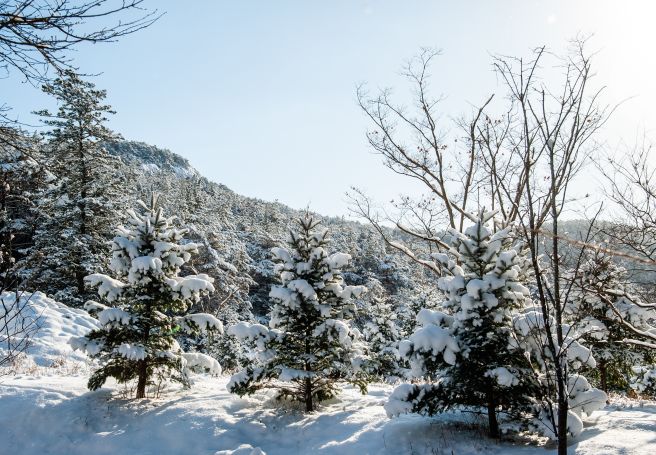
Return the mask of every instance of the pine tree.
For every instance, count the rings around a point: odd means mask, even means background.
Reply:
[[[480,212],[477,217],[471,217],[473,224],[463,232],[451,230],[450,254],[441,253],[433,254],[433,260],[443,268],[445,276],[439,279],[438,285],[448,298],[442,305],[445,312],[422,309],[416,317],[420,326],[408,340],[400,342],[399,353],[411,363],[413,377],[429,379],[427,384],[406,384],[396,388],[385,407],[390,416],[411,412],[432,415],[459,406],[486,409],[490,436],[500,437],[499,415],[507,416],[510,420],[521,423],[521,428],[536,427],[545,413],[542,403],[549,403],[540,380],[544,365],[534,365],[536,355],[525,343],[529,333],[519,333],[516,327],[518,315],[526,316],[524,312],[531,302],[527,285],[529,265],[524,250],[513,242],[510,228],[495,230],[488,226],[495,216],[493,212]],[[598,398],[595,392],[585,395],[589,390],[582,381],[573,381],[572,396]],[[582,362],[591,361],[589,349],[582,354],[573,349],[570,354]],[[594,406],[586,404],[585,411]],[[530,328],[540,327],[537,323]],[[543,325],[540,333],[545,334]]]
[[[65,303],[78,306],[91,296],[85,289],[84,277],[91,273],[105,270],[106,244],[111,238],[111,224],[115,218],[124,189],[119,187],[121,162],[108,154],[102,147],[103,142],[115,140],[119,137],[105,126],[106,115],[114,113],[108,105],[102,104],[107,92],[95,89],[94,84],[84,81],[72,71],[67,71],[63,76],[43,87],[44,92],[54,97],[60,105],[56,114],[45,110],[35,112],[44,118],[43,123],[51,129],[46,134],[49,138],[46,153],[50,158],[48,165],[56,179],[41,196],[39,228],[35,234],[35,244],[33,254],[43,258],[42,267],[35,277],[35,285]]]
[[[367,292],[359,307],[359,316],[358,320],[364,339],[367,343],[368,355],[370,359],[369,371],[380,378],[384,379],[398,377],[400,373],[398,358],[398,343],[401,338],[396,312],[381,283],[376,278],[370,278],[366,284]]]
[[[230,328],[229,333],[253,344],[257,351],[259,362],[232,376],[227,389],[240,395],[249,394],[261,388],[270,387],[278,389],[280,396],[303,402],[307,411],[315,410],[315,404],[335,396],[339,392],[338,381],[352,382],[366,392],[366,376],[360,367],[362,360],[359,343],[360,335],[348,322],[356,315],[353,299],[365,290],[361,286],[344,286],[341,270],[350,261],[350,256],[343,253],[328,254],[326,248],[329,242],[327,231],[318,231],[320,222],[307,214],[298,221],[298,231],[290,233],[289,248],[273,247],[275,272],[279,274],[281,285],[273,286],[270,293],[273,304],[270,316],[269,328],[259,324],[240,323]]]
[[[209,314],[187,314],[189,307],[213,289],[211,278],[204,274],[180,276],[180,269],[198,251],[195,243],[182,243],[185,230],[172,228],[172,220],[163,216],[162,209],[157,207],[157,198],[153,195],[150,206],[140,203],[144,213],[139,214],[129,209],[129,226],[119,228],[112,242],[112,257],[110,267],[116,278],[101,274],[90,274],[84,281],[97,288],[99,294],[110,306],[91,301],[84,305],[88,310],[96,312],[101,327],[80,338],[71,339],[72,347],[85,351],[91,356],[98,359],[102,366],[93,373],[87,384],[92,391],[101,387],[109,377],[113,377],[121,384],[137,378],[136,398],[145,398],[146,386],[157,380],[169,379],[188,385],[186,368],[193,366],[204,367],[215,373],[221,372],[217,361],[200,353],[184,354],[175,338],[179,332],[193,333],[209,330],[222,331],[222,323]]]
[[[241,241],[228,232],[219,232],[211,231],[206,234],[193,227],[190,231],[190,240],[202,246],[200,253],[190,263],[197,270],[208,275],[212,278],[215,291],[202,299],[195,306],[198,310],[212,314],[222,321],[224,326],[230,326],[242,321],[254,321],[248,294],[249,288],[254,282],[247,272],[249,268],[248,262],[249,258]],[[225,371],[236,371],[246,356],[244,347],[232,335],[226,334],[221,337],[209,340],[197,339],[202,349],[220,362]]]
[[[656,320],[656,312],[652,306],[640,304],[637,294],[629,283],[626,270],[613,262],[611,257],[601,251],[595,250],[587,253],[584,263],[575,277],[572,295],[565,308],[569,322],[581,333],[586,345],[592,349],[597,363],[596,367],[588,371],[591,377],[598,380],[599,387],[607,393],[611,389],[626,391],[629,385],[634,366],[650,362],[649,349],[638,345],[628,343],[624,340],[635,338],[635,333],[627,327],[626,323],[644,332],[655,332],[656,328],[650,323]]]
[[[522,283],[525,273],[520,252],[512,247],[508,229],[492,232],[488,226],[495,213],[481,213],[476,218],[472,218],[473,224],[462,233],[453,230],[451,246],[452,258],[445,254],[435,254],[434,259],[441,264],[447,275],[439,280],[439,286],[448,298],[443,306],[447,313],[425,309],[419,312],[417,319],[422,326],[400,348],[401,355],[409,359],[415,375],[428,377],[434,381],[427,389],[418,385],[403,398],[413,398],[413,411],[430,414],[443,411],[457,405],[480,406],[487,410],[489,430],[491,437],[499,437],[500,433],[497,414],[501,409],[512,410],[529,405],[534,386],[527,361],[521,352],[509,349],[512,325],[512,313],[522,308],[530,290]],[[394,401],[389,401],[388,411],[394,411]],[[399,397],[399,392],[395,392],[392,398]],[[417,399],[420,392],[424,398]]]

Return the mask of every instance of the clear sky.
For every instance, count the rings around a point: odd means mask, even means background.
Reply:
[[[499,87],[491,68],[490,54],[528,55],[529,49],[544,44],[560,52],[577,33],[592,34],[591,49],[600,51],[595,61],[599,80],[608,86],[607,101],[613,103],[629,97],[608,126],[611,144],[622,138],[632,142],[639,128],[649,131],[656,127],[656,95],[654,46],[656,42],[656,1],[533,1],[529,0],[467,1],[253,1],[147,0],[147,5],[167,12],[156,24],[115,44],[80,47],[74,56],[77,64],[87,73],[101,73],[93,79],[97,86],[108,90],[108,100],[118,112],[109,125],[125,137],[167,148],[185,157],[206,176],[244,195],[279,201],[298,209],[307,206],[325,215],[341,215],[347,212],[344,193],[352,184],[363,188],[377,200],[386,201],[405,191],[414,191],[403,178],[393,175],[367,147],[364,134],[368,126],[355,101],[355,84],[366,81],[373,87],[400,86],[399,67],[422,47],[438,47],[444,51],[434,67],[433,87],[448,97],[443,104],[445,119],[465,113]],[[15,80],[3,81],[3,98],[24,121],[35,122],[28,112],[49,105],[50,101],[36,89]]]

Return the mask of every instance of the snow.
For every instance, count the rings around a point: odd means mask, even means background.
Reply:
[[[108,308],[101,311],[98,315],[98,319],[101,325],[105,326],[113,323],[117,323],[121,325],[130,325],[132,322],[133,316],[129,313],[119,308]]]
[[[650,365],[648,366],[634,366],[632,370],[635,376],[631,378],[631,387],[635,390],[641,393],[650,388],[656,388],[656,365]]]
[[[388,417],[391,418],[411,413],[413,409],[413,404],[410,399],[410,395],[422,386],[413,384],[400,384],[393,392],[390,396],[387,402],[384,403],[384,408]]]
[[[291,280],[287,285],[287,288],[299,293],[301,295],[307,300],[316,300],[317,296],[314,289],[306,280],[302,279]]]
[[[258,447],[255,448],[248,444],[241,444],[237,449],[233,450],[222,450],[218,451],[213,455],[265,455],[267,454]]]
[[[280,286],[272,286],[272,287],[268,296],[279,301],[282,304],[294,308],[298,307],[300,305],[295,297],[296,297],[296,294],[288,288]]]
[[[448,414],[432,419],[410,414],[389,420],[383,407],[392,389],[385,385],[373,385],[364,397],[354,388],[347,388],[338,400],[331,400],[314,413],[304,414],[298,408],[277,403],[266,394],[258,394],[248,399],[236,398],[225,390],[226,378],[197,375],[192,389],[186,391],[178,388],[167,390],[159,399],[127,400],[121,398],[119,386],[105,387],[95,392],[86,391],[86,378],[81,376],[19,376],[6,378],[0,385],[0,437],[3,453],[29,455],[54,454],[81,455],[193,454],[276,455],[303,454],[343,455],[452,454],[529,455],[554,454],[554,448],[491,441],[469,427],[475,417],[459,413]],[[654,429],[656,425],[656,405],[631,408],[610,408],[592,413],[595,426],[583,426],[581,434],[573,440],[569,448],[570,455],[609,455],[614,454],[649,455],[656,452]]]
[[[97,321],[88,315],[86,311],[70,308],[49,298],[41,292],[30,293],[26,292],[21,295],[21,304],[26,303],[21,314],[28,321],[30,334],[29,345],[26,351],[27,361],[36,365],[46,367],[63,360],[84,362],[87,357],[81,353],[75,353],[69,343],[70,337],[81,337],[98,325]],[[8,307],[15,302],[15,293],[3,292],[0,297]],[[0,347],[1,352],[4,347]]]
[[[207,313],[196,313],[185,315],[186,316],[176,318],[176,322],[181,326],[182,330],[188,333],[192,333],[197,328],[201,333],[205,333],[209,331],[215,330],[219,333],[222,334],[224,330],[223,327],[223,323],[214,316]],[[190,326],[189,322],[193,323]]]
[[[316,374],[313,372],[307,371],[290,368],[282,367],[278,379],[285,382],[289,382],[301,378],[312,377]]]
[[[202,353],[193,352],[191,353],[182,353],[182,357],[186,360],[186,369],[192,369],[196,367],[202,371],[206,371],[210,374],[215,375],[221,375],[222,369],[218,361],[210,356]]]
[[[119,345],[117,349],[118,353],[125,358],[131,360],[142,360],[146,358],[146,351],[144,346],[139,345],[135,345],[128,343],[124,343]]]
[[[206,292],[213,292],[215,289],[212,283],[214,279],[205,274],[200,274],[196,275],[190,275],[183,277],[166,278],[166,280],[172,291],[180,294],[185,299],[190,299],[196,301],[200,298],[200,294]]]
[[[254,344],[258,351],[266,351],[266,342],[270,340],[272,336],[272,332],[265,326],[261,324],[253,324],[242,321],[229,327],[228,334],[234,336],[242,341],[249,341]]]
[[[442,355],[446,363],[453,365],[456,363],[456,354],[459,350],[456,340],[452,335],[449,330],[431,324],[427,326],[419,328],[415,332],[410,338],[414,351],[424,352],[432,354],[433,356]]]
[[[510,371],[504,367],[497,367],[497,368],[490,370],[486,372],[486,376],[490,377],[495,379],[498,384],[503,387],[510,387],[519,384],[519,379],[514,375]]]
[[[291,263],[292,261],[291,256],[288,250],[284,248],[279,247],[275,247],[271,249],[272,255],[273,253],[274,258],[278,259],[284,263]]]
[[[88,312],[99,312],[103,310],[108,309],[109,307],[101,303],[92,300],[88,300],[84,305],[84,309]]]
[[[328,266],[330,270],[335,270],[340,269],[347,266],[351,259],[351,255],[345,253],[337,252],[339,253],[334,253],[324,259],[324,263]]]
[[[445,326],[447,327],[451,325],[453,321],[453,316],[448,315],[440,311],[437,311],[425,308],[422,308],[417,314],[416,319],[417,323],[422,326],[426,326],[430,324],[433,324],[437,326]]]
[[[192,375],[192,389],[168,385],[161,397],[142,400],[124,400],[124,388],[111,381],[98,391],[90,392],[86,389],[87,375],[63,374],[46,361],[38,374],[16,374],[0,377],[0,452],[10,454],[125,455],[190,453],[197,454],[267,455],[312,454],[338,455],[393,454],[437,454],[546,455],[554,453],[552,446],[547,450],[538,445],[493,441],[481,436],[481,430],[472,429],[473,414],[453,412],[430,418],[407,413],[413,404],[403,401],[416,385],[406,384],[398,386],[372,384],[365,396],[349,385],[338,398],[324,403],[317,412],[306,414],[301,411],[302,406],[279,402],[272,398],[273,392],[260,392],[248,398],[238,398],[226,389],[230,378],[224,376]],[[621,453],[640,455],[656,454],[656,406],[627,401],[631,407],[607,407],[602,410],[583,409],[581,417],[572,413],[569,430],[581,433],[573,440],[568,453],[582,455],[607,455]],[[83,311],[70,309],[37,292],[30,304],[31,314],[40,315],[40,327],[28,354],[36,359],[48,360],[60,355],[75,356],[67,342],[70,336],[81,337],[98,323]],[[216,361],[199,353],[186,353],[187,368],[197,366],[219,375]],[[253,337],[266,336],[270,331],[265,326],[241,324],[230,327],[229,332]],[[590,403],[589,397],[579,396],[589,391],[587,381],[581,378],[570,382],[570,394],[583,403]],[[288,370],[284,376],[297,376],[299,372]],[[125,352],[137,353],[135,345]],[[387,413],[402,416],[389,419]],[[231,381],[239,381],[238,374]]]
[[[84,280],[92,286],[98,286],[98,294],[109,302],[116,300],[121,295],[127,284],[103,274],[92,274],[85,277]]]
[[[131,283],[139,282],[151,269],[156,274],[162,274],[162,259],[148,255],[133,258],[131,262],[131,267],[128,274],[128,281]]]

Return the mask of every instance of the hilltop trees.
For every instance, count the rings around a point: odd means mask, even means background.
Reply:
[[[343,253],[328,254],[326,250],[328,243],[327,230],[319,230],[320,222],[308,214],[297,221],[297,230],[290,231],[289,248],[275,247],[272,252],[281,284],[272,287],[270,294],[273,304],[268,328],[260,324],[239,323],[229,329],[229,333],[252,344],[257,353],[256,361],[232,377],[228,385],[229,391],[242,395],[251,393],[261,388],[277,388],[280,395],[304,403],[306,411],[313,411],[317,403],[335,396],[338,392],[338,381],[349,381],[366,391],[366,376],[360,369],[361,363],[360,334],[348,322],[356,315],[353,299],[365,290],[359,286],[344,286],[341,270],[350,260],[350,255]]]
[[[190,333],[209,330],[222,331],[222,323],[209,314],[187,314],[189,307],[213,289],[211,278],[205,274],[180,276],[180,269],[197,251],[197,244],[183,242],[184,230],[172,228],[172,220],[163,216],[161,208],[157,208],[157,199],[154,195],[149,206],[140,203],[142,214],[129,210],[128,226],[118,228],[117,235],[112,242],[112,258],[110,266],[116,278],[101,274],[91,274],[84,280],[97,289],[99,294],[109,306],[89,300],[84,307],[96,313],[101,327],[80,338],[70,340],[73,347],[84,351],[101,362],[101,367],[93,373],[87,384],[92,391],[101,387],[108,377],[113,377],[121,384],[137,378],[136,398],[145,398],[147,385],[153,384],[155,380],[171,379],[187,385],[186,367],[198,365],[215,373],[220,372],[220,367],[214,359],[200,353],[184,354],[176,340],[176,334],[181,331]]]

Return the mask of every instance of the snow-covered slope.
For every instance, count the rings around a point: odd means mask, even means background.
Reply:
[[[11,319],[11,324],[8,328],[9,333],[15,333],[17,325],[25,327],[25,334],[29,337],[26,351],[27,359],[38,366],[49,367],[57,362],[68,361],[85,361],[87,356],[73,351],[68,342],[72,336],[81,336],[97,326],[97,321],[91,317],[86,311],[71,308],[50,298],[40,292],[21,292],[17,303],[15,293],[5,292],[0,295],[4,304],[13,311],[20,307],[20,314]],[[0,356],[5,348],[4,346],[0,346]]]

